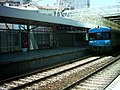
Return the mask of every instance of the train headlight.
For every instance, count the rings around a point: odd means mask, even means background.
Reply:
[[[90,45],[94,43],[93,41],[89,41],[89,43]]]
[[[104,43],[106,44],[104,45],[110,45],[110,41],[108,40],[107,39]]]

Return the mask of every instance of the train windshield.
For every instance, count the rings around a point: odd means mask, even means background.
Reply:
[[[110,39],[110,32],[100,32],[96,33],[89,33],[89,40],[103,40]]]

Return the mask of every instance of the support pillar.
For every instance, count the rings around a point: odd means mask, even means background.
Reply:
[[[31,26],[27,25],[27,29],[28,39],[28,51],[30,51],[30,27]]]

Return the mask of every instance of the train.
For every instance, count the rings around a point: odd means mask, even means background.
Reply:
[[[89,29],[88,32],[88,38],[89,50],[100,53],[107,52],[108,52],[116,48],[119,48],[120,44],[120,30],[118,29],[113,29],[109,27],[97,26],[99,27],[95,28],[97,27]]]

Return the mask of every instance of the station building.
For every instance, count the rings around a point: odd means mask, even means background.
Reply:
[[[19,24],[1,23],[0,24],[0,53],[11,52],[20,51],[23,49],[21,48],[29,47],[29,50],[45,49],[50,48],[68,47],[70,47],[76,46],[77,47],[82,45],[82,43],[86,43],[85,40],[85,35],[84,37],[85,29],[87,28],[79,28],[67,25],[57,25],[50,27],[52,26],[36,26],[32,25],[29,27],[30,31],[29,35],[28,36],[27,25]],[[56,11],[57,7],[56,8],[57,3],[56,1],[56,5],[50,7],[48,6],[37,6],[38,10],[38,14],[39,13],[47,15],[54,16],[56,15]],[[22,4],[26,4],[32,1],[33,0],[2,0],[0,5],[3,6],[18,6]],[[63,10],[63,8],[66,8],[66,5],[71,2],[63,1],[61,0],[59,10]],[[88,0],[87,0],[83,3],[88,3]],[[72,4],[69,8],[74,6],[76,6]],[[60,16],[61,12],[57,15]],[[27,42],[26,44],[23,42]],[[22,40],[25,39],[25,41]],[[84,4],[86,5],[88,4]],[[75,5],[75,2],[74,3]]]

